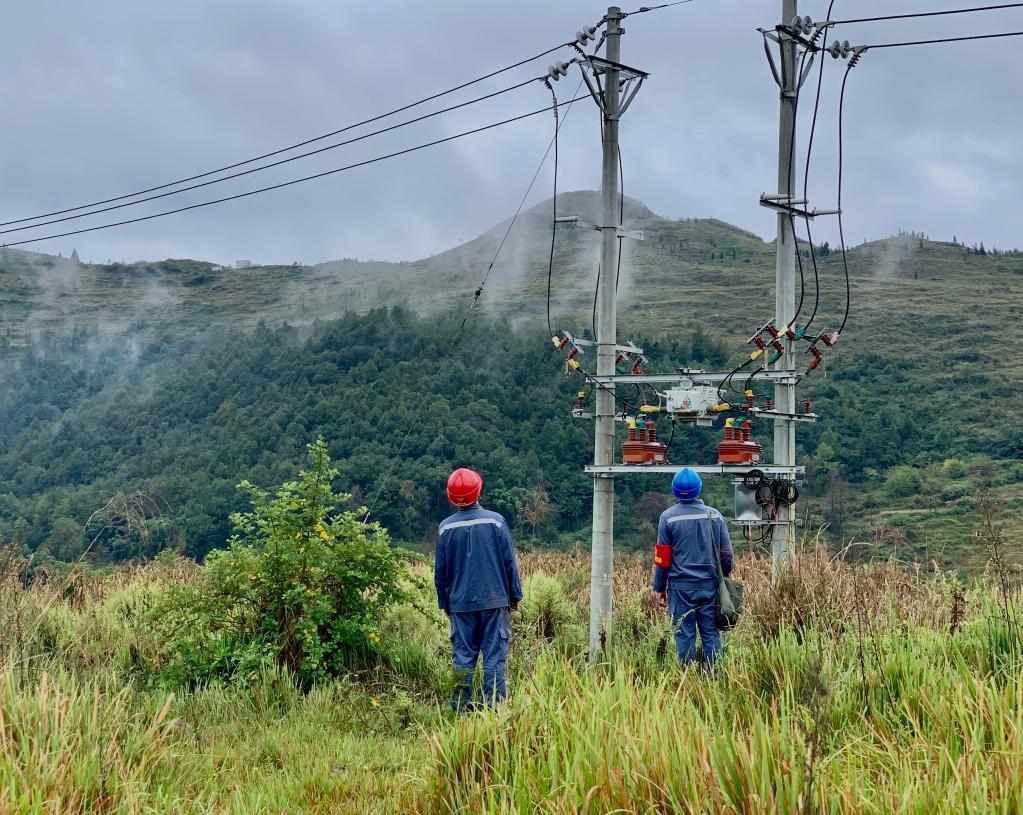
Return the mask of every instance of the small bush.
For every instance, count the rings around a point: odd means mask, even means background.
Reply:
[[[222,676],[255,681],[273,662],[287,668],[304,687],[354,666],[367,663],[379,646],[379,628],[384,612],[393,605],[411,600],[415,584],[407,566],[413,554],[390,546],[387,532],[377,524],[363,523],[355,512],[338,510],[351,496],[334,493],[332,483],[339,473],[332,467],[322,438],[308,448],[311,467],[272,495],[244,481],[238,486],[251,496],[253,511],[231,516],[236,531],[227,550],[211,553],[196,582],[175,586],[154,616],[167,635],[168,652],[161,676],[175,682],[196,682]]]
[[[898,466],[891,469],[886,477],[885,490],[889,496],[895,498],[903,498],[913,496],[920,492],[922,484],[918,471],[911,467],[905,466]]]

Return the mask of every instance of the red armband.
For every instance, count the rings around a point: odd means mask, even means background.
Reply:
[[[658,567],[667,568],[671,566],[672,560],[672,546],[658,543],[655,546],[655,551],[654,564]]]

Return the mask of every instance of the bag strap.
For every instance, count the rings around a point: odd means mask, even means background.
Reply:
[[[709,506],[707,509],[707,518],[710,526],[711,540],[714,551],[717,569],[717,575],[719,583],[723,578],[723,571],[721,563],[720,552],[717,539],[716,530],[712,514]]]

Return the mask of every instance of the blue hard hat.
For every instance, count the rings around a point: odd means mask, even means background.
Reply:
[[[672,481],[672,492],[676,499],[682,501],[692,501],[699,497],[702,490],[702,480],[698,473],[687,467],[675,474]]]

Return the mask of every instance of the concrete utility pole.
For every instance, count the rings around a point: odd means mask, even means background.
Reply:
[[[795,162],[793,158],[799,76],[797,76],[797,41],[781,32],[781,81],[778,162],[778,195],[787,197],[790,208],[795,195]],[[776,275],[776,325],[779,330],[789,325],[796,313],[795,268],[797,245],[790,214],[780,211],[777,216]],[[778,507],[777,522],[772,531],[772,577],[776,583],[794,550],[794,519],[789,507]],[[778,416],[774,421],[774,461],[777,466],[795,466],[795,420]],[[794,382],[775,385],[775,409],[790,416],[795,414],[796,388]],[[794,340],[785,339],[785,352],[775,364],[775,370],[795,373],[795,357]],[[788,26],[797,14],[797,0],[783,0],[781,25]],[[795,476],[790,474],[783,477],[792,480]]]
[[[605,72],[603,110],[602,220],[601,225],[602,247],[597,299],[597,376],[613,376],[616,371],[616,276],[619,249],[618,174],[618,153],[620,102],[619,70],[610,68]],[[610,635],[612,608],[614,503],[614,475],[605,473],[594,474],[592,534],[592,554],[589,659],[591,664],[596,662]],[[596,388],[594,464],[598,466],[612,466],[615,444],[615,384]],[[606,20],[606,58],[612,65],[620,63],[621,8],[613,6],[608,9]]]

